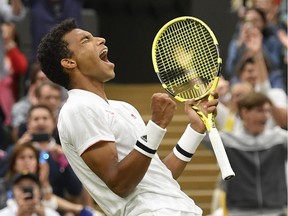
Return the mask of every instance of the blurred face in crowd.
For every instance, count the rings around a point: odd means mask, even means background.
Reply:
[[[15,35],[15,25],[11,23],[3,23],[2,25],[1,23],[2,36],[4,40],[5,42],[5,40],[14,39]]]
[[[251,109],[242,108],[240,111],[240,114],[243,121],[243,124],[245,128],[249,133],[253,135],[257,135],[263,132],[265,128],[267,120],[268,120],[271,110],[271,106],[269,103],[265,103],[262,105],[254,107]]]
[[[253,86],[255,86],[257,83],[258,77],[258,73],[256,69],[256,67],[254,63],[246,63],[246,64],[243,68],[239,77],[242,82],[247,82],[251,84]]]
[[[249,23],[249,25],[253,25],[251,26],[258,28],[261,32],[264,29],[265,25],[265,24],[261,16],[257,11],[253,10],[248,10],[245,15],[244,20],[245,24]]]
[[[25,178],[18,181],[13,187],[13,194],[16,201],[19,204],[25,200],[25,196],[28,196],[23,192],[23,188],[31,187],[33,192],[33,203],[28,203],[26,204],[31,205],[32,210],[34,206],[33,204],[35,203],[39,203],[41,199],[41,194],[40,189],[38,184],[31,179],[27,178]]]
[[[54,118],[48,110],[44,108],[40,107],[33,109],[28,118],[28,121],[27,126],[28,130],[31,134],[36,133],[45,133],[52,134],[54,130],[55,126],[55,123]]]
[[[228,93],[229,93],[230,83],[227,79],[226,81],[223,77],[220,77],[219,82],[217,87],[217,91],[219,95],[219,99],[220,98],[224,96]]]
[[[35,155],[35,152],[30,148],[26,147],[21,151],[19,153],[16,157],[15,159],[14,170],[16,173],[26,171],[31,173],[35,173],[37,172],[38,160],[37,155]]]
[[[36,83],[35,81],[36,86],[40,86],[43,82],[48,81],[49,81],[49,80],[42,70],[39,70],[36,75],[36,79],[35,77]]]
[[[60,89],[56,89],[51,87],[52,86],[47,85],[43,85],[40,90],[40,94],[38,100],[39,103],[47,106],[51,109],[53,113],[56,113],[60,107],[61,103],[61,93]]]

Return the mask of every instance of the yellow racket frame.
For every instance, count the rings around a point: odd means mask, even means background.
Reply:
[[[168,22],[159,30],[154,39],[152,47],[152,60],[155,72],[156,72],[163,88],[178,100],[178,101],[183,102],[194,97],[195,100],[199,100],[210,94],[218,85],[222,62],[219,52],[218,42],[213,32],[204,22],[197,18],[189,16],[182,16],[174,19]],[[211,59],[213,62],[213,68],[206,68],[211,66],[211,63],[202,62],[197,67],[199,55],[205,55],[205,47],[198,47],[203,49],[200,51],[188,51],[186,50],[188,42],[184,44],[178,44],[177,38],[183,35],[176,35],[178,32],[174,33],[173,25],[177,25],[180,23],[188,22],[188,24],[192,23],[191,20],[197,25],[202,25],[201,28],[206,30],[206,32],[202,32],[207,39],[207,33],[211,43],[207,46],[213,46],[213,53]],[[163,65],[172,65],[172,70],[171,75],[176,67],[181,67],[181,71],[188,71],[188,73],[173,81],[169,80],[169,81],[164,80],[161,73],[166,73],[167,68],[160,68],[165,66]],[[186,88],[189,80],[195,80],[195,83],[189,91],[185,91],[182,95],[176,92],[175,88],[179,88],[181,91],[181,85],[187,85],[183,88]],[[166,62],[163,64],[157,61],[158,49],[161,49],[161,54],[165,55],[167,51],[167,57],[173,57],[173,58],[162,60]],[[166,40],[163,44],[167,45],[167,39],[171,40],[172,43],[168,44],[169,45],[173,45],[174,47],[159,48],[162,37]],[[198,75],[199,72],[208,79],[204,84],[197,81]],[[198,55],[197,57],[196,68],[192,59],[194,54]],[[169,31],[166,36],[165,34],[171,27],[171,33],[175,35],[174,38],[167,38],[174,36],[168,35]],[[177,63],[177,57],[175,57],[173,52],[179,52],[179,60]],[[211,72],[201,72],[202,68],[208,70],[213,70],[213,76]],[[196,30],[195,35],[200,37],[196,39],[198,40],[202,38]],[[195,49],[195,44],[187,48],[189,49]],[[182,27],[187,29],[188,33],[191,30],[184,26]],[[180,47],[178,51],[176,50],[178,45]],[[167,60],[171,63],[167,64]],[[184,38],[187,40],[190,38]],[[193,29],[191,31],[192,34]]]
[[[214,96],[210,93],[215,90],[219,82],[222,62],[219,52],[218,42],[214,34],[208,26],[202,21],[194,17],[186,16],[182,16],[174,19],[165,24],[158,32],[154,39],[152,47],[152,58],[154,69],[158,76],[163,88],[176,99],[181,102],[184,102],[188,99],[200,100],[209,95],[208,100],[212,100]],[[196,105],[191,107],[196,111],[203,121],[207,129],[212,146],[222,174],[222,179],[227,180],[236,176],[231,167],[220,136],[215,125],[215,120],[214,116],[211,112],[206,116]],[[201,26],[190,26],[193,24]],[[194,40],[192,39],[198,37]]]

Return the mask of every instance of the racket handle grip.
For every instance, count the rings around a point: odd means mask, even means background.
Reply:
[[[212,128],[208,133],[209,133],[209,136],[213,149],[215,155],[221,172],[222,178],[224,180],[228,180],[234,177],[235,175],[235,174],[232,169],[228,158],[223,144],[220,136],[217,129],[216,128]]]

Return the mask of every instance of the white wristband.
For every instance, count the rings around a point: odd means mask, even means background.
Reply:
[[[157,150],[167,130],[160,127],[152,121],[150,119],[147,125],[144,132],[142,136],[138,139],[136,144],[135,144],[134,148],[141,153],[151,158],[153,158],[153,157]]]
[[[192,157],[198,146],[202,140],[205,136],[205,134],[201,134],[197,132],[190,127],[190,124],[187,125],[186,129],[178,142],[178,143],[173,149],[174,154],[181,160],[188,162],[192,159]]]

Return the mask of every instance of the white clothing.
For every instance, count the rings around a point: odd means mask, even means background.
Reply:
[[[162,162],[156,154],[152,160],[147,172],[142,180],[131,194],[124,198],[120,197],[111,191],[107,186],[85,163],[81,158],[81,154],[89,147],[102,140],[115,142],[117,148],[119,161],[121,160],[132,151],[137,140],[142,134],[145,128],[145,124],[137,110],[129,104],[123,102],[111,100],[107,102],[95,94],[87,91],[76,89],[68,91],[68,99],[61,109],[58,120],[58,129],[62,147],[65,154],[72,168],[80,180],[103,211],[108,215],[122,216],[127,215],[139,215],[163,209],[168,209],[187,212],[185,215],[202,215],[202,211],[180,188],[179,184],[174,180],[170,171]]]
[[[7,201],[7,207],[4,208],[0,210],[0,216],[16,216],[17,214],[18,206],[15,200],[14,199],[10,199],[8,200]],[[50,216],[60,216],[60,214],[54,210],[46,207],[44,207],[45,209],[45,215]],[[36,216],[38,215],[34,213],[30,216]]]
[[[161,209],[159,210],[147,213],[144,213],[140,215],[136,215],[139,216],[191,216],[191,213],[187,213],[175,210],[175,211],[173,210]]]
[[[287,96],[284,90],[279,88],[271,88],[266,94],[274,105],[280,108],[286,108],[287,110]],[[267,124],[266,128],[272,128],[277,125],[276,124],[273,118],[269,118],[266,124]]]
[[[274,105],[278,107],[285,108],[287,108],[287,95],[283,89],[277,88],[271,88],[266,94]]]
[[[19,21],[19,20],[23,19],[27,12],[26,8],[21,4],[22,5],[20,10],[20,14],[19,15],[15,15],[13,14],[13,10],[10,4],[7,3],[7,0],[0,0],[0,6],[1,4],[0,11],[0,15],[3,20],[7,22],[15,21]]]

